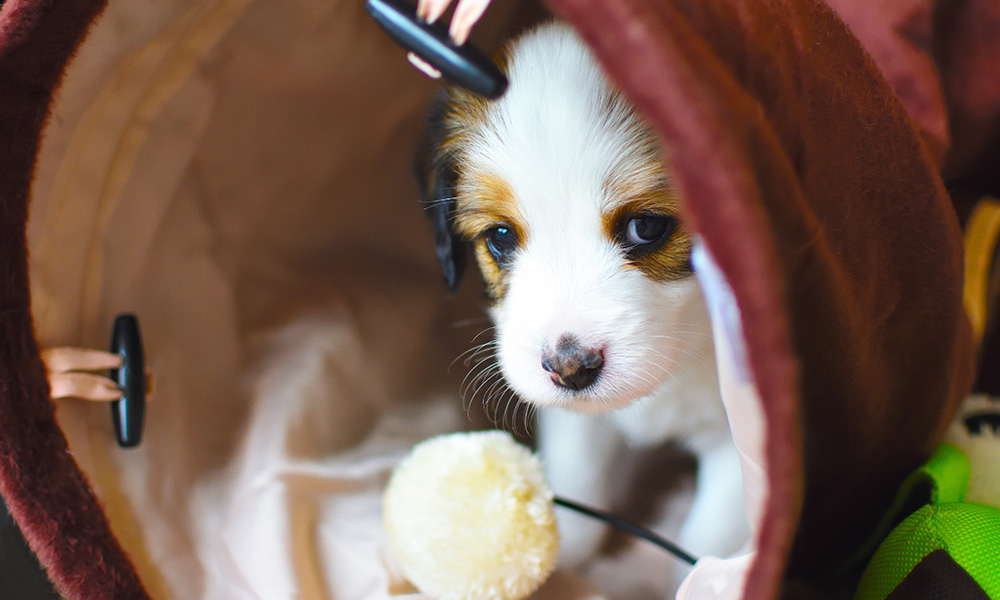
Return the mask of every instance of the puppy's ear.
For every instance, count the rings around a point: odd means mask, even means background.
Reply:
[[[416,168],[421,194],[421,202],[432,224],[436,252],[449,291],[456,291],[464,267],[465,259],[465,242],[454,233],[452,225],[455,211],[455,196],[457,173],[453,158],[442,149],[446,138],[444,119],[447,109],[447,94],[440,94],[433,103],[427,128],[416,157]]]

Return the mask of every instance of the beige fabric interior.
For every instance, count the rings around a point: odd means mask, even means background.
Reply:
[[[409,68],[402,52],[371,23],[360,0],[216,0],[143,3],[113,0],[72,63],[59,94],[40,154],[29,226],[35,326],[41,345],[105,348],[116,313],[137,313],[156,386],[143,443],[131,451],[116,447],[107,406],[61,399],[57,413],[73,452],[105,505],[113,529],[132,556],[151,595],[163,599],[371,599],[406,593],[384,556],[379,518],[381,489],[391,467],[413,442],[437,433],[471,426],[458,393],[465,368],[448,366],[486,326],[474,285],[459,298],[448,298],[437,271],[409,165],[432,84]],[[496,3],[474,36],[489,47],[510,21],[517,2]],[[547,587],[550,598],[598,598],[590,585],[563,572]]]

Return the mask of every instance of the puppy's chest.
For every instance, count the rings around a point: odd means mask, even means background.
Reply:
[[[710,378],[698,378],[704,381],[696,381],[690,376],[685,382],[674,382],[664,385],[653,394],[638,400],[628,407],[611,413],[610,420],[632,446],[650,446],[673,440],[696,453],[700,448],[716,445],[721,436],[728,435],[729,427],[716,382]]]

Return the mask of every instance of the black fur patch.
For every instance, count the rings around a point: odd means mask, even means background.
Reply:
[[[432,224],[436,254],[447,286],[452,292],[457,289],[466,260],[465,242],[453,232],[452,223],[454,217],[457,174],[453,158],[441,151],[446,139],[444,121],[447,110],[447,93],[440,93],[432,104],[427,127],[418,149],[415,164],[421,196],[421,201]]]

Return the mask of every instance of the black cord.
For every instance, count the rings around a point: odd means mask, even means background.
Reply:
[[[555,504],[605,522],[618,529],[643,539],[669,552],[681,560],[693,566],[697,559],[670,541],[647,529],[606,512],[579,504],[575,502],[558,497],[553,498]]]

